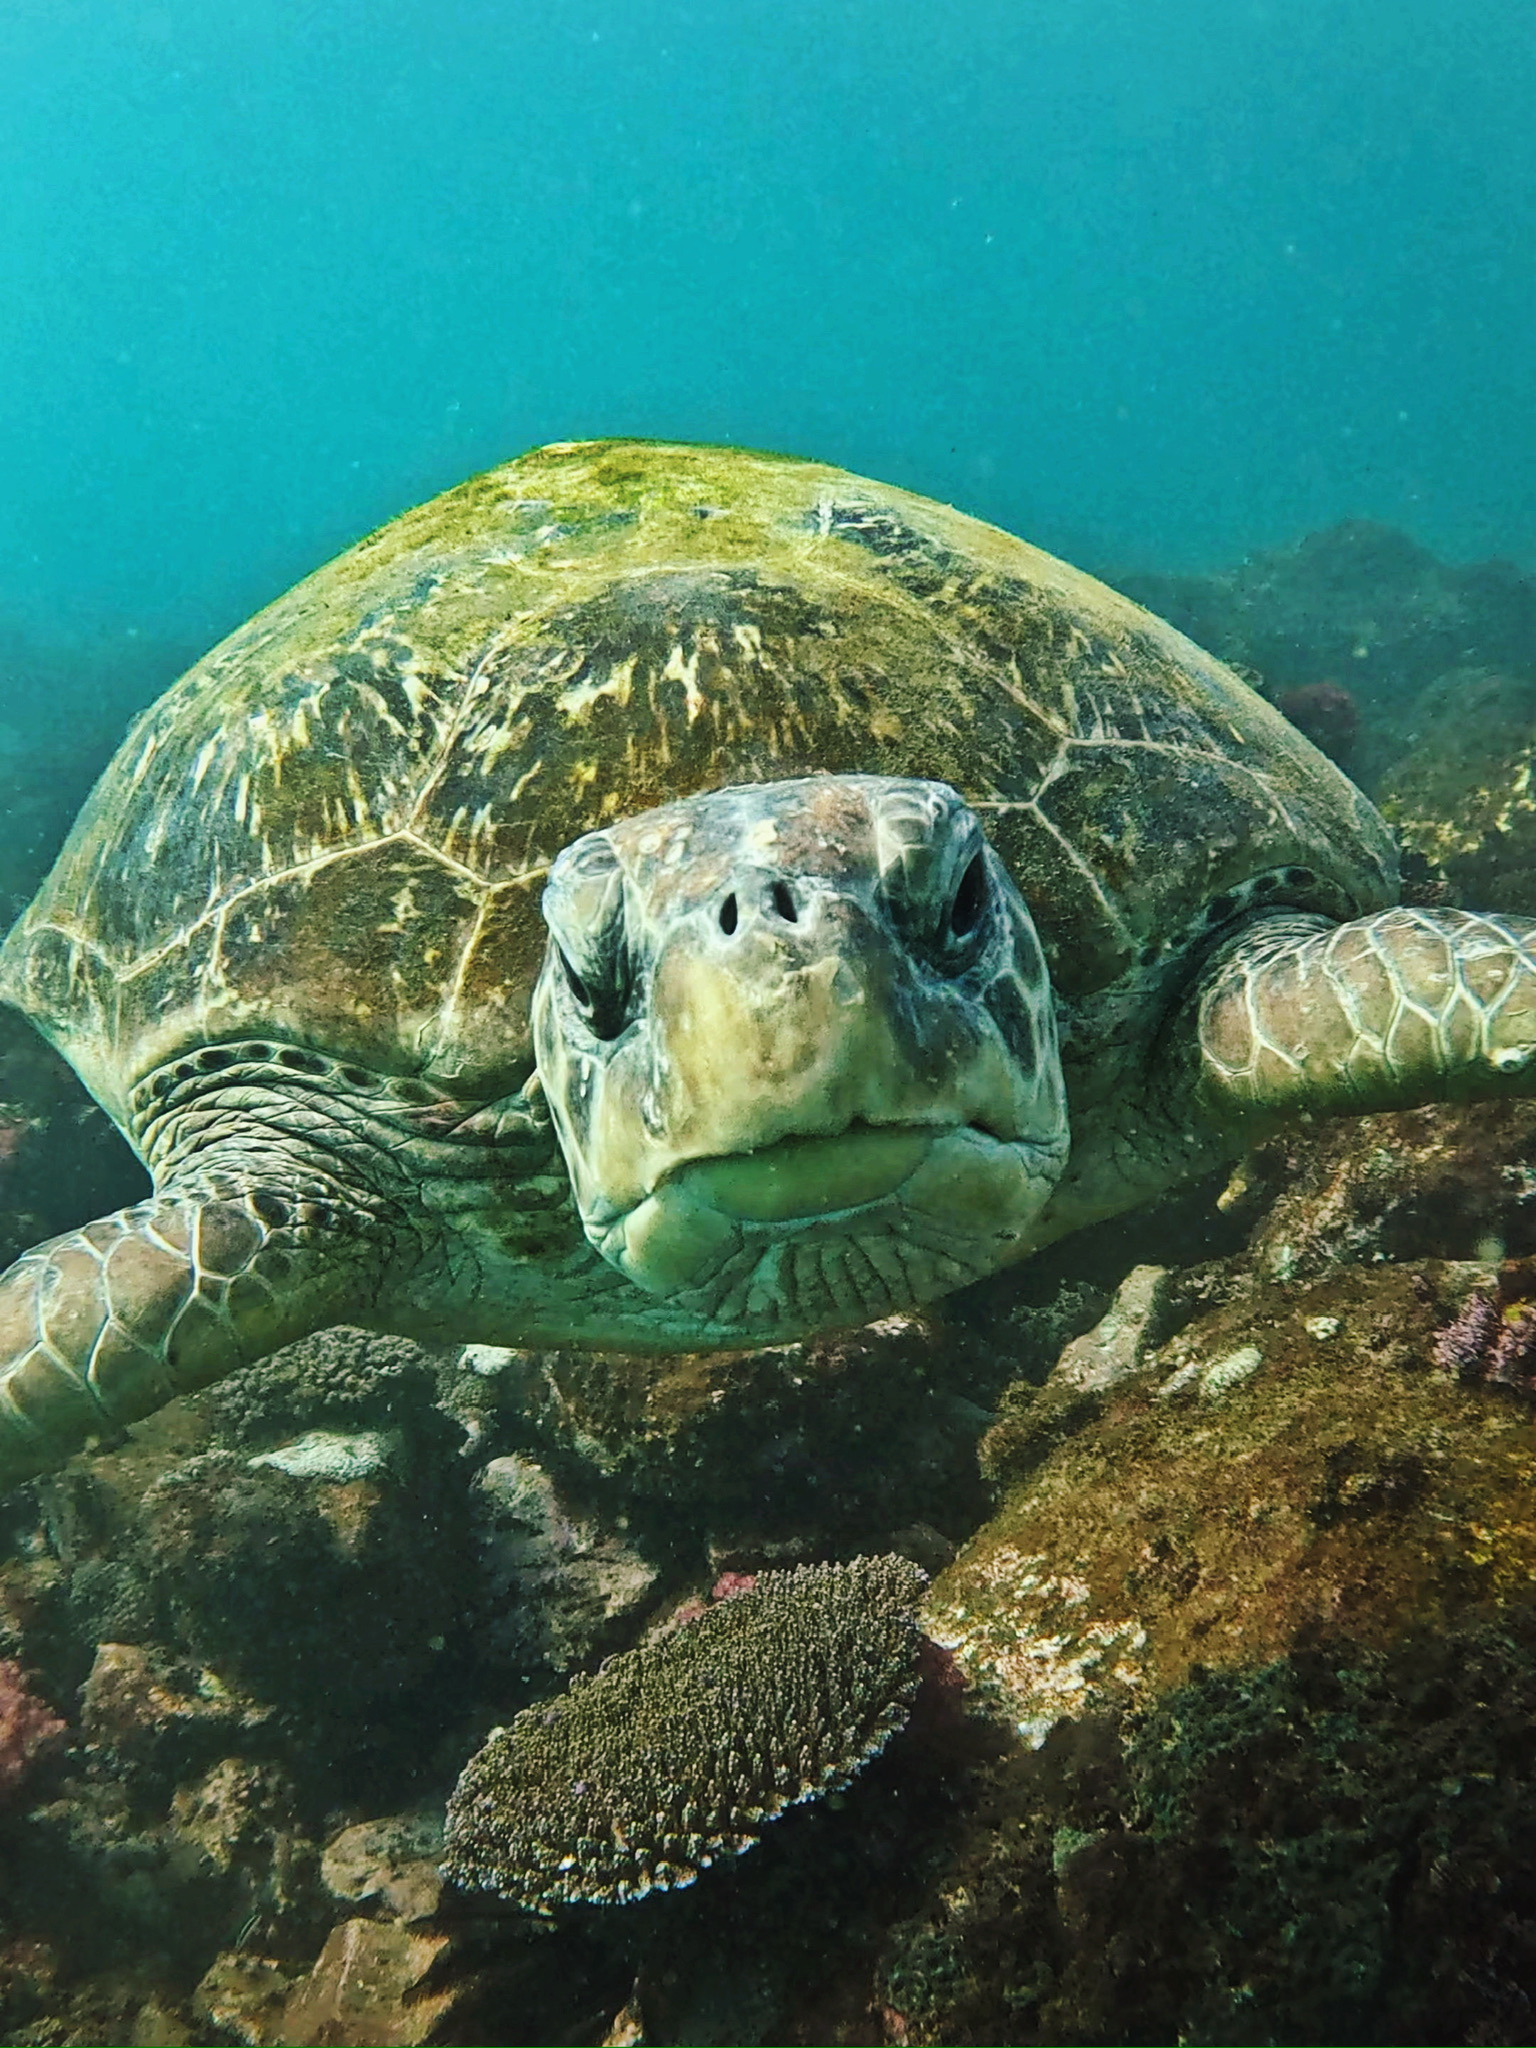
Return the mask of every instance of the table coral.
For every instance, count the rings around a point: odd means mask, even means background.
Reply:
[[[918,1635],[912,1615],[926,1576],[904,1558],[885,1556],[770,1573],[649,1646],[613,1658],[597,1673],[494,1733],[460,1778],[449,1806],[445,1872],[464,1888],[490,1891],[537,1912],[575,1903],[624,1903],[654,1891],[688,1886],[716,1859],[745,1852],[781,1811],[847,1783],[904,1722],[918,1682]]]

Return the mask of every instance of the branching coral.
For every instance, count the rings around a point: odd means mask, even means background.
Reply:
[[[534,1911],[579,1903],[620,1903],[692,1883],[712,1861],[750,1849],[777,1814],[847,1783],[905,1721],[918,1681],[919,1636],[913,1615],[926,1575],[902,1557],[883,1556],[767,1574],[661,1640],[614,1658],[554,1700],[528,1709],[492,1738],[464,1770],[449,1805],[444,1873],[464,1888],[491,1891]]]

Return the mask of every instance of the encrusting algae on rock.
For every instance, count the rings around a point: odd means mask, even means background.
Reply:
[[[1367,1642],[1395,1640],[1406,1626],[1448,1621],[1490,1598],[1499,1607],[1526,1601],[1536,1554],[1524,1500],[1536,1436],[1522,1404],[1490,1403],[1431,1369],[1474,1268],[1429,1260],[1415,1267],[1344,1268],[1302,1289],[1267,1283],[1244,1290],[1144,1356],[1140,1371],[1116,1384],[1102,1413],[1037,1463],[1013,1433],[983,1448],[1005,1495],[998,1512],[936,1584],[926,1609],[929,1632],[954,1650],[972,1681],[1012,1702],[1021,1731],[1037,1740],[1062,1714],[1139,1703],[1187,1680],[1190,1669],[1261,1663],[1321,1629]],[[1500,1533],[1491,1547],[1468,1532],[1486,1524]]]
[[[770,1573],[657,1642],[621,1655],[496,1732],[466,1768],[449,1803],[444,1871],[461,1888],[494,1892],[536,1913],[576,1904],[616,1904],[691,1884],[711,1863],[754,1847],[765,1825],[790,1807],[844,1786],[904,1724],[919,1678],[915,1608],[927,1580],[919,1568],[894,1554]]]
[[[875,1974],[889,2041],[1527,2040],[1535,1907],[1529,1848],[1536,1795],[1531,1709],[1536,1631],[1535,1421],[1523,1375],[1493,1376],[1486,1364],[1520,1341],[1536,1285],[1532,1260],[1342,1263],[1303,1283],[1274,1280],[1254,1253],[1166,1280],[1134,1351],[1107,1386],[1020,1388],[982,1449],[1000,1504],[927,1595],[919,1620],[968,1679],[971,1715],[993,1715],[998,1749],[970,1769],[920,1909],[890,1930]],[[1057,1370],[1064,1378],[1091,1347],[1080,1339]]]

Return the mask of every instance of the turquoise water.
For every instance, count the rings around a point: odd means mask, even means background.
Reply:
[[[669,0],[8,0],[0,29],[0,612],[49,633],[91,625],[206,643],[327,555],[403,507],[531,443],[613,433],[721,440],[815,455],[964,505],[1072,557],[1161,568],[1225,561],[1345,516],[1377,516],[1450,555],[1527,554],[1536,546],[1531,328],[1536,315],[1536,36],[1525,0],[1160,0],[745,0],[687,6]]]

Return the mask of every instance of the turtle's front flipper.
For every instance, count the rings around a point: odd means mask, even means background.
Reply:
[[[1536,920],[1447,910],[1396,908],[1336,926],[1296,914],[1278,913],[1249,927],[1214,959],[1197,992],[1198,1094],[1207,1113],[1223,1126],[1259,1128],[1302,1113],[1369,1113],[1447,1099],[1536,1094]]]
[[[170,1191],[39,1246],[0,1276],[0,1489],[59,1464],[91,1436],[114,1432],[181,1393],[212,1383],[243,1364],[358,1309],[377,1259],[311,1203],[257,1187],[178,1195]]]

